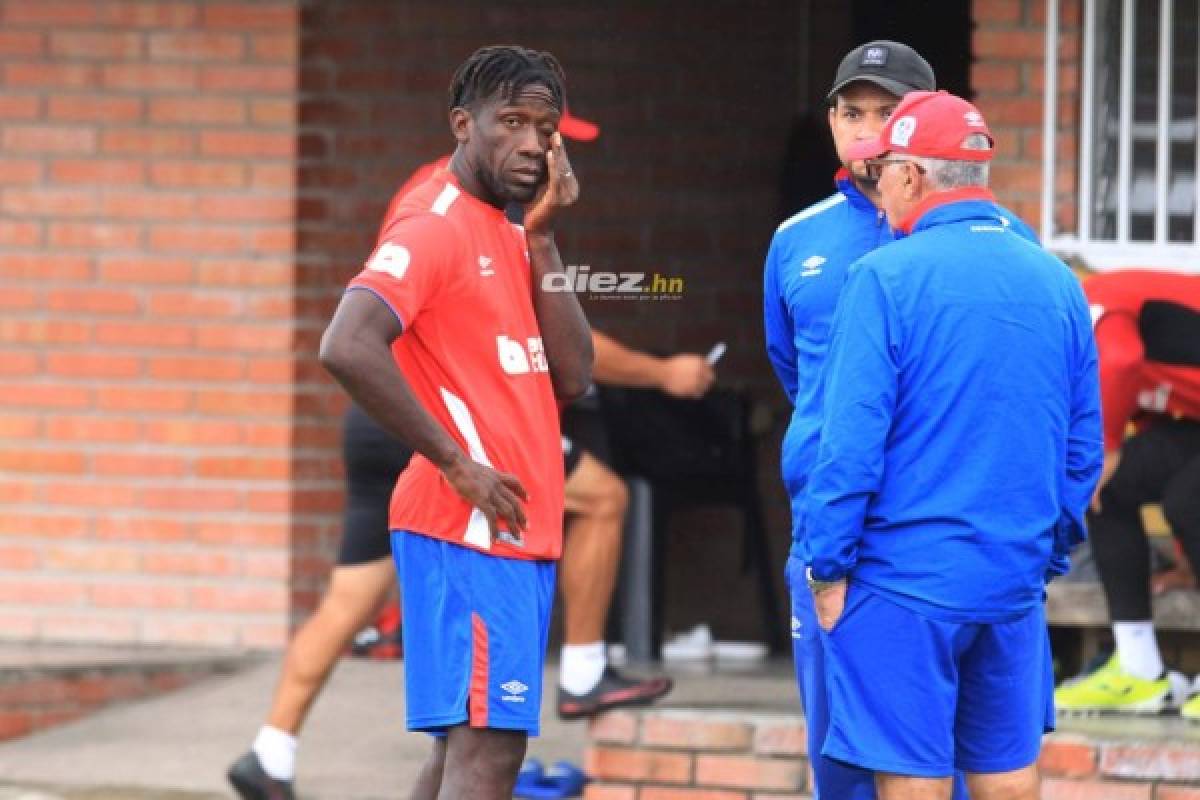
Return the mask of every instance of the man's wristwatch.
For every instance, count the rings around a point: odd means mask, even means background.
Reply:
[[[821,580],[814,577],[811,566],[806,567],[805,574],[808,586],[810,590],[813,594],[818,594],[834,587],[839,584],[844,582],[845,578],[843,577],[831,580]]]

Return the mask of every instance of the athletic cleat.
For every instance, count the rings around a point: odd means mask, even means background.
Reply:
[[[1121,670],[1115,653],[1106,664],[1084,678],[1063,683],[1055,692],[1054,699],[1056,710],[1063,713],[1080,714],[1115,713],[1154,714],[1164,710],[1173,694],[1172,680],[1166,675],[1157,680],[1146,680],[1129,675]]]
[[[1200,722],[1200,686],[1197,685],[1200,681],[1196,681],[1189,686],[1189,690],[1196,693],[1192,694],[1180,707],[1180,713],[1183,718],[1195,722]]]
[[[558,716],[563,719],[574,719],[592,716],[616,708],[648,705],[669,692],[673,687],[673,681],[666,677],[646,679],[636,679],[625,677],[611,667],[606,667],[601,679],[593,689],[585,694],[572,694],[559,687],[557,705]]]
[[[242,800],[295,800],[291,781],[283,781],[272,778],[264,771],[257,755],[252,751],[248,751],[233,763],[227,773],[227,778]]]

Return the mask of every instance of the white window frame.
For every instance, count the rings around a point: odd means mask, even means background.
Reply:
[[[1091,269],[1136,268],[1174,269],[1200,275],[1200,145],[1198,141],[1194,189],[1197,195],[1192,243],[1167,241],[1167,207],[1170,110],[1173,0],[1160,0],[1158,102],[1157,103],[1154,242],[1130,241],[1129,205],[1132,191],[1133,23],[1134,0],[1122,0],[1122,15],[1119,114],[1117,240],[1096,240],[1091,237],[1092,156],[1095,76],[1096,0],[1083,0],[1081,104],[1078,133],[1079,138],[1077,231],[1055,231],[1054,222],[1058,80],[1059,0],[1046,0],[1043,126],[1043,150],[1040,230],[1046,247],[1063,256],[1080,258]]]

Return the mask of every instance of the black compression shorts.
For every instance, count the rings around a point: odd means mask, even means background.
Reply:
[[[352,404],[344,416],[343,441],[343,459],[345,471],[346,497],[342,538],[337,560],[339,566],[359,565],[390,556],[390,534],[388,522],[390,499],[398,477],[410,459],[412,451],[378,426],[368,415]]]

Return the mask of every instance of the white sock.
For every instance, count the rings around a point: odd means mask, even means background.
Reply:
[[[280,729],[265,724],[257,734],[252,747],[267,775],[276,780],[293,781],[295,774],[296,753],[299,742],[296,737]]]
[[[1113,629],[1119,662],[1124,672],[1135,677],[1147,680],[1158,680],[1164,672],[1164,664],[1157,643],[1152,621],[1138,621],[1136,622],[1114,622]]]
[[[571,694],[582,695],[592,690],[599,682],[607,665],[607,659],[604,641],[580,645],[563,645],[561,652],[559,683],[560,687]]]

